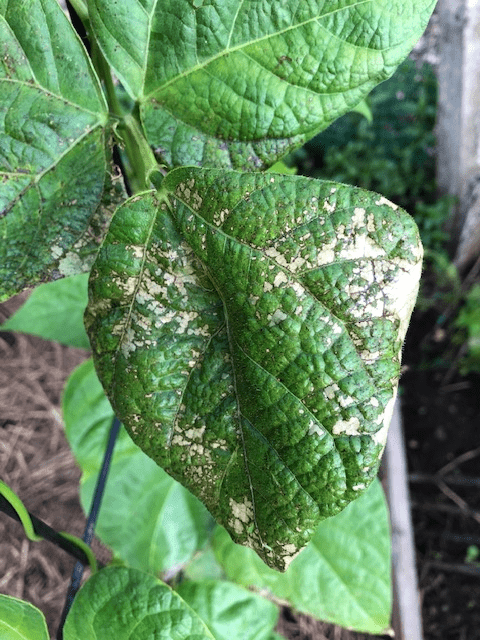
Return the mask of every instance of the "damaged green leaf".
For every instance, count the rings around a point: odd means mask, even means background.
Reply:
[[[86,321],[99,377],[116,412],[136,442],[156,462],[199,497],[235,540],[254,548],[267,564],[283,570],[310,539],[320,521],[339,512],[367,488],[377,473],[397,390],[402,344],[418,288],[422,251],[417,228],[409,215],[379,195],[348,186],[298,177],[189,168],[175,170],[166,176],[161,192],[140,194],[118,208],[92,271]]]
[[[85,237],[91,225],[100,226],[94,219],[101,204],[106,177],[105,130],[108,118],[107,109],[98,81],[83,46],[56,0],[44,0],[36,3],[0,3],[0,41],[3,45],[0,61],[0,136],[2,143],[0,150],[0,301],[51,276],[51,270],[72,253],[91,241]],[[70,265],[67,269],[69,274],[80,272]],[[79,262],[80,258],[75,253],[74,260]]]
[[[260,2],[232,0],[196,2],[189,0],[165,0],[161,2],[132,0],[116,3],[105,0],[90,2],[90,17],[95,34],[107,59],[129,93],[140,104],[140,116],[148,139],[160,160],[169,166],[196,165],[250,170],[268,167],[294,147],[299,146],[359,103],[375,85],[389,77],[422,34],[436,0],[311,0],[307,2]]]

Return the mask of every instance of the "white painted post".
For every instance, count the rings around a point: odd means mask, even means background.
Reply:
[[[451,227],[452,238],[457,248],[455,262],[460,270],[480,254],[480,0],[439,0],[438,9],[441,32],[439,46],[440,62],[438,71],[439,95],[437,122],[437,178],[440,191],[458,196],[458,206]]]

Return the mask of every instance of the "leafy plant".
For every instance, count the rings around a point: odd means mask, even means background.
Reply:
[[[252,547],[269,566],[284,571],[306,544],[315,541],[320,522],[342,511],[339,521],[371,494],[397,390],[401,347],[418,287],[422,252],[416,224],[403,210],[377,194],[338,183],[263,171],[362,101],[371,88],[391,75],[423,30],[434,5],[433,0],[308,3],[189,0],[113,4],[105,0],[72,2],[86,32],[90,56],[55,0],[25,0],[14,4],[0,1],[3,54],[0,65],[3,150],[1,159],[2,236],[0,274],[2,299],[36,283],[90,271],[86,327],[101,385],[136,445],[170,474],[151,464],[137,495],[146,513],[157,512],[156,525],[144,531],[149,553],[141,560],[138,548],[111,541],[128,563],[155,572],[174,562],[184,563],[207,534],[168,549],[157,546],[180,536],[178,529],[169,535],[162,516],[172,490],[191,517],[192,531],[212,526],[210,517],[172,477],[193,492],[236,541]],[[131,590],[140,607],[128,613],[146,633],[157,626],[144,603],[155,592],[168,612],[178,608],[186,622],[171,637],[222,637],[215,622],[202,624],[178,596],[135,568],[111,567],[95,575],[81,591],[65,626],[66,638],[108,633],[100,615],[111,616],[118,589]],[[64,397],[67,429],[84,473],[83,486],[87,490],[93,462],[92,448],[83,446],[78,424],[92,424],[68,401],[83,388],[85,412],[97,415],[91,436],[99,442],[105,419],[112,412],[89,364],[74,374]],[[137,456],[142,454],[124,433],[118,446],[118,478],[133,489]],[[105,593],[105,608],[88,623],[85,601]],[[345,618],[343,623],[379,629],[371,614]],[[178,588],[198,611],[206,611],[194,586]],[[63,342],[85,344],[85,336],[74,320]],[[209,585],[204,588],[214,595],[230,587]],[[335,616],[334,610],[324,607],[320,615]],[[112,161],[119,156],[121,175]]]
[[[464,339],[466,336],[465,353],[460,365],[460,370],[463,375],[473,372],[480,373],[480,284],[477,283],[470,288],[465,297],[464,303],[461,308],[454,322],[456,328],[460,330]],[[457,340],[462,339],[457,334]]]
[[[233,579],[243,587],[259,589],[275,601],[289,602],[299,610],[319,618],[373,633],[380,633],[388,627],[391,603],[389,522],[386,503],[379,483],[375,482],[368,491],[339,514],[322,522],[317,529],[311,542],[283,575],[267,567],[254,552],[233,543],[224,529],[216,525],[201,503],[170,477],[139,449],[122,428],[116,444],[96,533],[114,552],[116,559],[135,569],[152,574],[174,575],[180,594],[193,581],[199,599],[204,584],[208,598],[218,592],[211,584]],[[84,510],[88,511],[101,465],[109,430],[114,413],[95,372],[92,360],[88,359],[71,374],[64,391],[63,410],[67,438],[82,472],[80,497]],[[38,286],[39,294],[28,304],[29,313],[25,314],[26,305],[8,320],[9,328],[37,334],[69,344],[64,332],[64,314],[72,314],[71,298],[54,282]],[[54,322],[39,328],[35,318],[43,316],[45,299],[58,310]],[[236,605],[230,616],[229,638],[238,637],[236,629],[245,615],[243,608]],[[81,275],[62,280],[78,293],[82,282],[86,292],[87,276]],[[78,295],[78,305],[85,305],[84,296]],[[243,591],[243,601],[249,602],[249,592]],[[74,342],[77,330],[69,334]]]
[[[454,204],[450,196],[438,197],[435,176],[435,138],[434,131],[437,103],[437,81],[432,67],[425,62],[420,66],[413,59],[406,59],[391,78],[374,89],[368,97],[372,117],[367,119],[354,112],[347,113],[306,144],[303,149],[290,155],[289,162],[298,164],[302,174],[324,179],[331,179],[375,190],[409,210],[416,220],[427,255],[444,251],[449,237],[443,226]]]

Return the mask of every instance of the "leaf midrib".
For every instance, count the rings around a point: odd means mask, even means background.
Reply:
[[[211,230],[220,234],[232,241],[250,250],[257,251],[263,255],[267,261],[274,264],[277,268],[300,284],[316,302],[322,306],[330,315],[344,327],[346,334],[350,337],[346,322],[340,318],[319,299],[313,293],[307,285],[297,278],[286,268],[279,264],[269,256],[265,254],[263,249],[257,247],[253,247],[245,242],[228,234],[221,228],[206,220],[198,212],[191,208],[189,204],[177,194],[172,194],[174,198],[183,203],[195,217],[200,218],[202,222],[208,226]],[[197,256],[204,266],[210,278],[214,283],[214,278],[207,266],[199,256]],[[365,374],[369,377],[373,385],[378,386],[366,369]],[[323,266],[328,266],[332,264],[336,264],[337,260],[333,262]],[[364,365],[363,360],[360,358],[363,367]],[[218,287],[215,287],[218,295]],[[384,260],[388,262],[387,256]],[[349,260],[352,262],[356,262],[356,260]],[[308,222],[314,221],[314,217],[313,219]],[[260,188],[255,190],[262,190]]]
[[[222,303],[225,316],[227,333],[231,351],[235,352],[233,342],[244,355],[256,366],[262,369],[269,376],[274,378],[276,383],[280,385],[304,407],[308,415],[318,424],[318,421],[301,399],[296,396],[285,384],[276,378],[258,362],[252,359],[242,348],[235,339],[229,327],[229,317],[228,310],[219,288],[215,283],[215,278],[199,256],[197,256],[204,266]],[[232,374],[238,411],[237,420],[241,437],[243,456],[251,493],[255,527],[261,541],[262,540],[256,518],[255,497],[254,492],[255,490],[248,467],[249,465],[241,420],[242,416],[263,438],[263,435],[242,412],[236,379],[235,368],[232,361]],[[231,240],[252,250],[251,246],[227,234],[220,228],[205,220],[199,213],[193,210],[179,195],[173,196],[185,205],[195,217],[199,218],[214,231],[218,232]],[[315,499],[310,494],[300,483],[296,475],[285,462],[283,458],[268,440],[268,445],[274,452],[278,459],[290,472],[303,492],[316,504]],[[329,309],[305,286],[309,294],[317,302],[343,326],[345,332],[351,339],[345,323],[340,319]],[[336,438],[322,425],[328,435],[331,439],[334,447],[343,463],[343,459],[337,447]],[[367,369],[363,360],[359,356],[359,361],[364,372],[375,387],[375,382]],[[286,274],[291,276],[290,272],[279,265],[269,257],[265,256],[267,260],[273,263]],[[371,437],[371,433],[364,433]],[[255,249],[260,252],[260,249]]]

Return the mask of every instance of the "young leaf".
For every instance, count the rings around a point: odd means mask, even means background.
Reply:
[[[422,252],[416,224],[406,213],[380,196],[349,186],[299,177],[188,168],[174,170],[166,176],[162,193],[138,195],[118,209],[92,271],[86,321],[100,379],[116,411],[138,445],[172,475],[203,500],[214,517],[226,527],[235,540],[251,546],[271,565],[283,569],[312,536],[320,520],[336,514],[365,490],[375,476],[385,442],[398,382],[401,348],[418,287]]]
[[[106,107],[98,82],[82,45],[56,0],[42,0],[42,2],[0,2],[0,38],[2,45],[0,64],[0,135],[2,142],[0,153],[0,232],[2,239],[0,246],[0,301],[45,277],[49,271],[84,234],[101,201],[106,173],[105,145]]]
[[[80,590],[75,599],[64,626],[64,640],[96,640],[100,638],[107,640],[113,639],[118,640],[149,640],[153,638],[179,640],[215,640],[203,622],[191,608],[173,591],[169,587],[152,576],[137,570],[123,567],[108,567],[98,572],[87,581]]]
[[[183,0],[142,1],[136,0],[113,3],[108,0],[92,0],[89,5],[92,24],[106,57],[129,92],[140,103],[142,120],[149,140],[163,162],[170,166],[196,164],[249,170],[267,166],[326,127],[339,116],[356,106],[375,85],[389,77],[423,32],[436,0],[343,0],[296,2],[224,0],[220,2]]]
[[[101,540],[112,548],[116,556],[135,568],[154,573],[166,570],[188,561],[196,550],[204,545],[212,526],[212,519],[196,498],[169,476],[141,451],[122,428],[117,438],[96,531]],[[92,361],[88,360],[77,368],[68,380],[63,399],[63,410],[68,441],[82,472],[80,496],[84,510],[88,512],[103,458],[108,434],[113,418],[113,412],[95,373]]]
[[[3,640],[48,640],[49,636],[45,619],[42,612],[28,602],[6,595],[0,594],[0,635]]]
[[[271,602],[260,596],[229,582],[217,580],[208,580],[200,582],[183,581],[177,588],[177,592],[192,608],[205,623],[214,636],[215,640],[269,640],[278,620],[279,612],[277,607]]]
[[[34,335],[66,345],[80,348],[89,349],[90,345],[83,324],[83,316],[87,301],[87,274],[81,274],[41,285],[35,289],[22,307],[1,326],[2,330],[23,332]]]
[[[216,556],[229,578],[245,586],[265,590],[281,600],[287,601],[298,610],[323,620],[361,632],[380,634],[386,632],[390,622],[392,601],[391,576],[391,552],[388,507],[379,481],[375,480],[366,492],[339,514],[320,523],[309,545],[291,564],[283,575],[266,566],[253,551],[234,544],[224,529],[217,527],[212,542]]]

